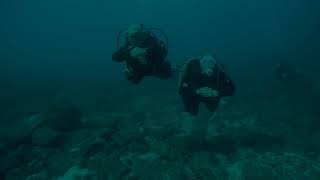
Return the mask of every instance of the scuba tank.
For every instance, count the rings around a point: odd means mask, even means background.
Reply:
[[[165,49],[168,54],[168,44],[169,44],[167,35],[161,29],[152,27],[148,28],[141,24],[142,28],[142,31],[150,34],[158,39],[162,42]],[[124,28],[118,32],[116,45],[118,49],[127,42],[127,28]]]

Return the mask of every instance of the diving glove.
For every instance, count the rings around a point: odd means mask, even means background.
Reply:
[[[133,71],[131,67],[127,65],[127,62],[125,62],[124,65],[124,72],[128,75],[130,76],[133,75]]]
[[[209,98],[210,97],[215,97],[219,96],[219,92],[216,90],[212,89],[208,87],[203,87],[196,90],[196,92],[197,94],[203,97]]]

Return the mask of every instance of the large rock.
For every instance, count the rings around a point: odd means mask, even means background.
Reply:
[[[5,172],[11,169],[14,169],[19,167],[22,166],[25,160],[26,153],[24,149],[23,148],[19,148],[16,150],[8,153],[7,156],[4,156],[0,158],[1,163],[0,170]]]
[[[25,179],[25,178],[27,175],[22,168],[18,168],[14,169],[11,169],[7,171],[5,176],[4,180],[18,180]]]
[[[82,121],[83,115],[80,109],[75,106],[67,104],[60,104],[50,107],[46,112],[42,114],[42,118],[44,119],[44,123],[50,128],[57,131],[70,131],[78,129],[84,126]]]
[[[19,121],[15,122],[8,126],[1,129],[0,130],[0,141],[6,144],[6,146],[11,147],[15,147],[21,144],[22,143],[30,143],[30,137],[34,130],[38,127],[43,123],[43,119],[40,115],[36,115],[26,118],[22,119]]]
[[[34,131],[32,135],[32,144],[37,146],[56,147],[63,145],[65,139],[65,135],[64,134],[53,130],[46,127],[41,127]]]

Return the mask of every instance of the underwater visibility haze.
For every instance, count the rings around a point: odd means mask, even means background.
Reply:
[[[28,0],[0,0],[0,179],[10,180],[53,179],[63,180],[76,179],[114,180],[121,179],[153,180],[158,179],[178,179],[275,180],[320,180],[320,113],[319,109],[320,95],[320,62],[320,2],[315,0],[151,0]],[[177,69],[169,79],[160,79],[149,75],[136,85],[128,81],[124,72],[124,63],[117,63],[112,60],[113,53],[117,50],[118,33],[133,24],[141,24],[164,32],[160,39],[168,38],[168,54],[166,58]],[[214,112],[209,112],[205,105],[200,104],[199,114],[193,117],[184,112],[183,100],[178,91],[182,68],[188,60],[208,54],[214,55],[234,84],[235,92],[231,97],[222,98]]]

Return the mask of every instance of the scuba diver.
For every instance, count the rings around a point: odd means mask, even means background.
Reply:
[[[139,25],[131,25],[125,30],[120,31],[118,38],[118,50],[112,54],[112,59],[117,62],[124,62],[124,71],[128,80],[134,84],[138,84],[145,76],[153,76],[162,79],[169,79],[172,75],[171,64],[167,61],[165,59],[168,53],[168,46],[167,39],[164,33],[158,29],[152,28],[147,28],[143,24]],[[161,40],[156,34],[160,32],[163,37],[165,37],[165,41]],[[119,42],[123,38],[123,43],[119,48]]]
[[[235,90],[235,86],[233,82],[223,69],[221,63],[220,65],[217,59],[208,53],[200,58],[195,58],[190,60],[186,62],[180,75],[179,84],[179,93],[182,97],[183,102],[185,111],[192,115],[197,115],[199,110],[199,106],[200,102],[204,103],[210,112],[214,112],[218,106],[221,98],[233,95]]]
[[[295,66],[285,61],[284,61],[277,63],[274,69],[274,73],[276,78],[282,81],[284,81],[297,80],[300,76],[301,78],[301,74],[299,74]]]

